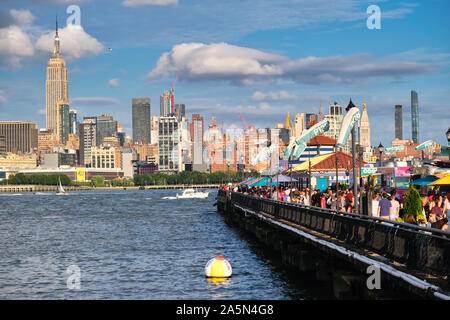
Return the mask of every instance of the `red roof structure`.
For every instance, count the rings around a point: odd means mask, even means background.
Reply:
[[[309,140],[310,141],[306,144],[309,146],[333,146],[336,144],[336,140],[332,138],[322,135],[318,135]]]
[[[336,170],[336,156],[337,154],[338,162],[338,169],[344,170],[352,169],[352,156],[340,151],[336,151],[338,152],[332,154],[331,156],[316,164],[310,169],[313,171],[319,170],[321,171]],[[364,166],[367,162],[361,161],[361,166]],[[358,160],[357,165],[360,164]]]

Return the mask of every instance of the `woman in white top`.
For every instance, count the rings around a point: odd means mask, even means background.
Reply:
[[[396,221],[399,216],[399,212],[400,206],[399,202],[396,200],[395,195],[394,193],[391,197],[392,213],[390,216],[390,219]]]
[[[377,217],[379,217],[378,210],[379,204],[379,200],[378,202],[377,197],[375,193],[372,198],[373,198],[372,201],[372,216]]]

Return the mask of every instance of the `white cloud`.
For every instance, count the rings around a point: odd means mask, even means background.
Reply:
[[[257,91],[253,93],[252,98],[253,101],[261,102],[262,101],[274,101],[291,100],[295,100],[298,98],[295,94],[291,94],[284,90],[280,90],[282,91],[274,92],[270,92],[267,94],[260,91]]]
[[[365,79],[384,77],[398,79],[407,76],[436,72],[436,67],[430,64],[411,61],[390,61],[376,60],[369,54],[356,54],[348,56],[316,57],[308,57],[294,60],[290,58],[253,49],[235,46],[224,43],[211,44],[193,43],[174,45],[171,52],[164,53],[158,60],[155,68],[147,74],[148,79],[179,74],[180,78],[194,81],[203,80],[222,80],[241,85],[251,85],[266,82],[270,83],[280,79],[287,79],[302,83],[357,83]]]
[[[42,116],[42,115],[46,116],[46,109],[39,109],[37,112],[37,114]]]
[[[4,97],[4,93],[1,89],[0,92],[0,106],[1,106],[5,104],[7,100],[5,96]]]
[[[26,26],[31,25],[35,18],[31,13],[29,10],[17,10],[13,9],[9,11],[11,15],[15,21],[15,25],[16,24],[20,26]]]
[[[30,38],[22,29],[14,25],[8,26],[10,27],[0,29],[0,63],[5,64],[13,69],[17,69],[21,67],[21,59],[24,57],[29,57],[33,55],[35,51],[32,42]]]
[[[138,7],[148,5],[157,5],[161,6],[172,5],[176,5],[178,4],[178,0],[127,0],[122,2],[122,5],[129,7]]]
[[[117,78],[112,78],[114,79],[110,79],[108,82],[108,85],[113,87],[117,87],[115,88],[119,87],[119,79]]]
[[[166,52],[158,59],[156,67],[147,75],[150,78],[171,75],[175,73],[183,74],[183,78],[194,79],[227,79],[231,80],[245,77],[271,75],[271,76],[283,74],[279,63],[286,60],[286,58],[276,55],[263,52],[258,50],[221,43],[207,45],[200,43],[190,43],[186,44],[180,44],[173,47],[171,52]]]
[[[69,25],[59,30],[60,43],[61,49],[61,53],[64,58],[71,59],[78,59],[84,57],[97,55],[104,52],[104,47],[98,40],[87,33],[84,30],[81,26],[73,25]],[[49,31],[38,39],[36,43],[36,48],[45,52],[52,53],[54,46],[54,31]]]

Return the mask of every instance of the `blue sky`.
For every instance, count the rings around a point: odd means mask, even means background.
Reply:
[[[284,122],[287,112],[318,112],[321,102],[325,113],[334,100],[346,107],[350,98],[359,106],[366,100],[372,131],[372,145],[389,145],[394,137],[394,105],[403,104],[403,137],[411,138],[410,91],[415,89],[419,95],[419,137],[421,141],[431,139],[446,145],[445,133],[450,125],[450,48],[449,37],[450,23],[447,17],[450,5],[447,0],[408,1],[320,0],[240,1],[146,0],[3,0],[0,4],[0,120],[34,121],[45,127],[45,67],[51,54],[56,14],[59,18],[62,53],[69,70],[71,108],[78,110],[79,117],[109,113],[122,124],[127,134],[131,134],[131,98],[136,97],[151,97],[152,115],[159,115],[159,94],[170,88],[175,76],[179,75],[175,90],[175,103],[185,103],[188,118],[193,112],[202,114],[208,124],[214,115],[219,125],[226,127],[243,127],[238,112],[242,113],[247,123],[260,127],[274,127],[276,123]],[[369,30],[366,25],[368,6],[376,4],[381,9],[381,29]],[[80,7],[82,23],[78,29],[66,26],[67,7],[73,4]]]

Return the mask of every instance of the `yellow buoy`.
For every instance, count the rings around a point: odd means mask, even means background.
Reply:
[[[206,277],[224,278],[231,277],[232,273],[232,268],[230,263],[219,254],[216,258],[209,260],[205,267],[205,273]]]

